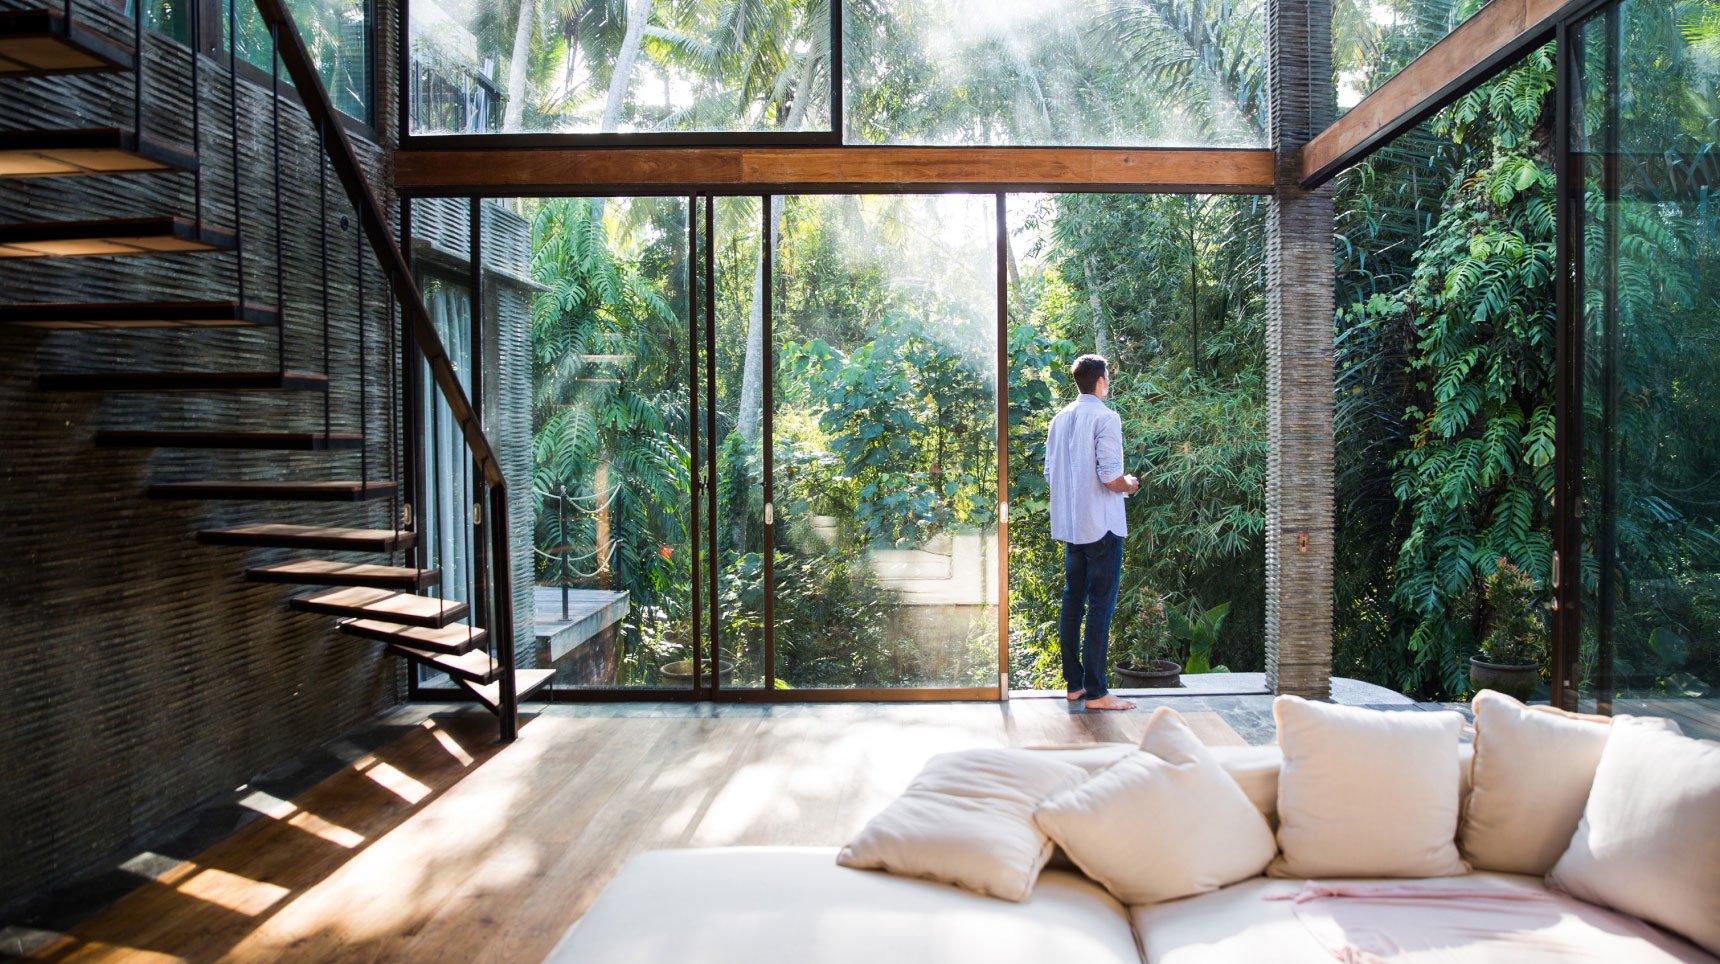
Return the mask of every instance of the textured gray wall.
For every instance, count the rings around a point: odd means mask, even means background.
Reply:
[[[1330,0],[1268,0],[1269,133],[1277,158],[1276,192],[1271,205],[1267,232],[1269,456],[1266,529],[1267,555],[1266,673],[1273,691],[1315,698],[1329,697],[1332,659],[1333,469],[1332,321],[1333,305],[1333,211],[1330,185],[1310,193],[1300,189],[1301,147],[1332,121],[1334,111],[1330,53]]]
[[[321,396],[89,396],[38,391],[35,376],[49,370],[273,368],[273,331],[88,333],[0,332],[0,503],[6,518],[0,533],[0,652],[8,671],[0,676],[0,906],[76,873],[176,813],[310,748],[402,699],[403,668],[377,645],[334,633],[333,619],[287,612],[284,601],[297,587],[246,584],[241,569],[291,554],[196,545],[197,528],[262,521],[388,526],[389,503],[336,506],[151,501],[142,495],[150,480],[249,477],[338,478],[359,472],[359,454],[212,453],[96,449],[90,439],[100,427],[319,429]],[[236,264],[230,254],[0,263],[0,302],[232,297]],[[298,107],[283,103],[285,176],[289,366],[322,370],[316,143]],[[190,176],[140,176],[0,183],[0,218],[10,221],[192,213]],[[7,82],[0,100],[0,128],[130,124],[129,78],[92,76]],[[250,299],[275,302],[268,90],[242,82],[238,97]],[[331,177],[333,428],[358,431],[359,390],[354,232],[337,226],[350,209]],[[232,225],[226,71],[205,59],[203,106],[206,217],[215,227]],[[153,136],[189,143],[188,50],[153,37],[145,128]],[[372,477],[388,476],[386,292],[366,254]],[[377,11],[379,77],[390,78],[395,18],[388,0]],[[381,192],[383,151],[361,140],[357,146]],[[377,129],[392,130],[393,85],[384,83]]]

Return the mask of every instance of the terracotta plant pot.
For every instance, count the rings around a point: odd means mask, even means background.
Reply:
[[[1177,688],[1181,686],[1180,676],[1182,671],[1181,665],[1173,661],[1165,660],[1154,660],[1148,667],[1117,666],[1114,673],[1118,685],[1129,688]]]
[[[666,683],[678,686],[692,686],[693,668],[691,660],[680,660],[662,665],[659,669],[660,675]],[[718,683],[725,686],[730,680],[734,667],[733,661],[720,660],[718,666]]]
[[[1518,665],[1498,664],[1485,661],[1478,657],[1472,657],[1470,661],[1470,679],[1475,689],[1491,689],[1524,701],[1531,698],[1540,680],[1540,666],[1536,664]]]

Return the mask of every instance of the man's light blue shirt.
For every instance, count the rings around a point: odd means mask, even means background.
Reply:
[[[1083,394],[1059,411],[1052,420],[1045,451],[1045,474],[1050,492],[1050,526],[1053,539],[1081,545],[1096,542],[1110,532],[1127,536],[1124,495],[1104,487],[1124,474],[1120,417],[1101,398],[1090,394]]]

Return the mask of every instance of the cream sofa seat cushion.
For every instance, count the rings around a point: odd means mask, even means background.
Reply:
[[[726,848],[714,850],[657,851],[631,859],[546,959],[555,964],[893,964],[1045,964],[1057,961],[1135,964],[1140,958],[1125,909],[1094,883],[1071,873],[1046,872],[1026,900],[1010,904],[933,882],[838,867],[833,848]]]
[[[1684,737],[1646,720],[1622,716],[1614,722],[1598,766],[1583,815],[1567,849],[1551,871],[1549,882],[1575,896],[1632,914],[1682,934],[1714,954],[1720,955],[1720,743]]]
[[[1504,694],[1484,689],[1474,698],[1475,751],[1470,774],[1472,787],[1465,803],[1458,840],[1460,852],[1474,868],[1512,873],[1543,875],[1549,872],[1570,843],[1580,821],[1611,727],[1610,719],[1572,714],[1544,706],[1530,707]]]
[[[1455,845],[1459,813],[1458,741],[1465,719],[1457,712],[1383,711],[1310,702],[1291,695],[1276,698],[1274,709],[1284,761],[1278,787],[1278,842],[1282,853],[1269,869],[1269,875],[1289,877],[1435,877],[1467,873]]]
[[[1050,798],[1036,811],[1035,822],[1086,873],[1124,903],[1152,903],[1206,892],[1260,873],[1275,854],[1276,844],[1266,820],[1175,711],[1162,706],[1149,718],[1141,749],[1134,751],[1084,783]]]
[[[887,805],[840,852],[836,862],[848,868],[885,870],[900,875],[938,880],[1004,900],[1019,901],[1027,896],[1052,853],[1053,844],[1033,822],[1033,812],[1046,799],[1089,780],[1088,771],[1047,754],[1028,750],[987,748],[947,753],[932,757],[901,797]]]
[[[1297,904],[1282,898],[1300,891],[1304,882],[1255,878],[1215,892],[1161,904],[1131,908],[1131,915],[1147,964],[1331,964],[1336,959],[1297,912]],[[1637,922],[1605,920],[1609,912],[1557,894],[1556,901],[1528,906],[1510,931],[1472,933],[1455,924],[1448,933],[1452,940],[1438,940],[1435,947],[1403,946],[1401,954],[1383,957],[1357,953],[1354,961],[1501,964],[1553,955],[1572,964],[1667,964],[1702,960],[1698,949]],[[1417,886],[1469,890],[1478,885],[1518,888],[1540,894],[1546,892],[1539,878],[1478,872],[1472,875],[1412,882]],[[1326,884],[1367,883],[1402,884],[1402,880],[1322,880]],[[1429,907],[1430,930],[1439,935],[1438,909]]]

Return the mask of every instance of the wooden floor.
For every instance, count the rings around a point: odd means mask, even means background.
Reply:
[[[754,844],[839,845],[900,791],[933,753],[974,746],[1138,740],[1147,715],[1071,713],[1062,699],[1032,699],[1001,704],[775,707],[725,714],[720,708],[676,714],[644,708],[548,707],[528,720],[517,743],[499,748],[492,716],[471,711],[434,713],[412,708],[407,732],[288,802],[258,794],[245,804],[265,814],[188,861],[139,858],[151,882],[37,950],[34,959],[171,961],[539,961],[629,856],[650,849]],[[1243,738],[1215,711],[1184,713],[1209,744],[1242,744]]]

